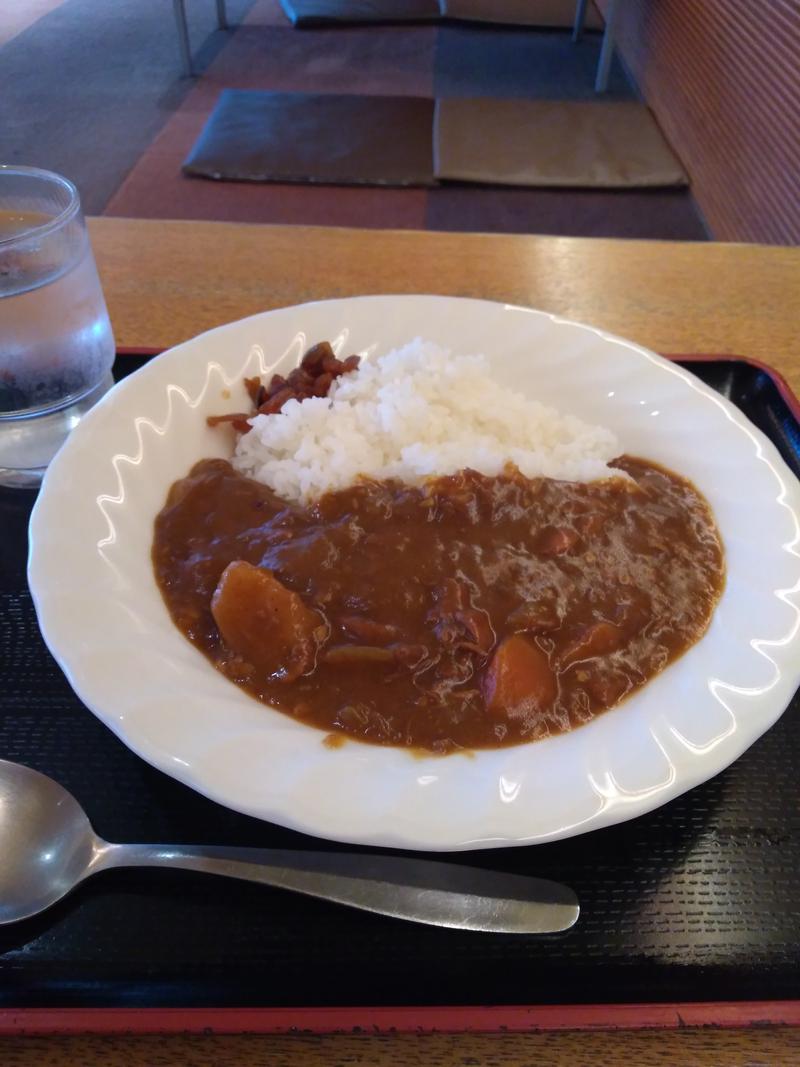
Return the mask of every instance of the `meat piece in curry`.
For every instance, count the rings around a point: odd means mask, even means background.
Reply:
[[[307,505],[290,504],[221,460],[202,460],[172,491],[156,522],[153,558],[157,580],[175,623],[215,666],[256,698],[324,731],[378,744],[404,746],[438,753],[515,744],[553,735],[585,723],[639,688],[699,639],[707,627],[724,582],[723,551],[709,506],[689,481],[644,460],[622,456],[615,465],[630,476],[586,484],[524,478],[512,468],[494,478],[467,471],[413,488],[396,482],[363,482]]]

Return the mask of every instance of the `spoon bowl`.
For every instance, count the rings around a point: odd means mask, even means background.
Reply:
[[[54,780],[30,768],[7,761],[0,762],[0,923],[9,923],[32,916],[56,903],[90,872],[96,852],[97,841],[86,814],[72,795]]]

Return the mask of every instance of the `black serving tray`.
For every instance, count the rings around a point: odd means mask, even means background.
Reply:
[[[721,775],[647,816],[576,838],[536,847],[458,854],[456,861],[553,878],[575,887],[583,908],[577,927],[564,934],[544,937],[474,934],[417,926],[247,884],[178,872],[120,870],[98,876],[43,916],[0,930],[0,1012],[26,1008],[360,1007],[377,1009],[395,1005],[569,1005],[637,1002],[791,1000],[800,997],[800,814],[797,779],[800,762],[800,698],[796,697],[781,721]],[[4,490],[0,492],[0,756],[30,765],[60,780],[83,803],[99,833],[113,841],[187,842],[332,849],[340,847],[234,813],[203,798],[137,758],[80,703],[40,638],[25,575],[27,524],[34,493]],[[794,472],[800,475],[800,431],[795,400],[783,381],[763,365],[727,357],[681,357],[694,373],[734,402],[773,440]],[[140,366],[146,357],[127,354],[116,360],[119,377]]]

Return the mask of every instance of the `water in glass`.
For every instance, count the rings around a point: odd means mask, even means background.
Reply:
[[[110,370],[114,354],[113,336],[85,226],[79,212],[59,232],[57,215],[29,209],[32,197],[23,198],[23,207],[12,210],[2,196],[4,168],[0,168],[0,485],[37,486],[50,460],[85,412],[112,384]]]

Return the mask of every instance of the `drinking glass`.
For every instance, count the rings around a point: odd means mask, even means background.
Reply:
[[[38,486],[48,463],[81,417],[113,384],[111,368],[116,348],[76,188],[70,181],[54,173],[28,167],[0,166],[0,486]]]

